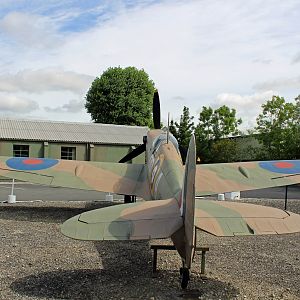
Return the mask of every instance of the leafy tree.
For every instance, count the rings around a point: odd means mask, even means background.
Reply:
[[[170,121],[169,130],[173,135],[176,139],[178,139],[177,128],[176,128],[174,120],[173,119]]]
[[[86,102],[85,106],[88,113],[90,113],[93,120],[97,123],[122,124],[144,126],[152,127],[152,102],[154,90],[155,90],[153,81],[149,79],[148,74],[143,70],[139,70],[134,67],[120,68],[122,67],[115,67],[113,68],[109,68],[99,77],[94,80],[86,95]]]
[[[300,158],[300,96],[296,97],[296,104],[285,102],[285,98],[278,96],[273,96],[271,100],[262,105],[262,113],[258,115],[256,129],[259,133],[257,137],[259,141],[263,144],[265,152],[265,159],[291,159]]]
[[[198,125],[196,127],[195,131],[197,146],[197,155],[201,160],[203,162],[214,162],[214,153],[212,152],[212,148],[213,144],[223,138],[227,137],[231,135],[237,135],[239,132],[238,127],[242,122],[242,120],[236,118],[236,109],[231,109],[225,105],[224,105],[215,110],[210,107],[203,106],[202,111],[200,112]]]
[[[239,149],[237,141],[230,139],[220,139],[222,140],[218,140],[213,143],[212,142],[211,154],[213,158],[213,161],[217,163],[225,163],[234,161],[238,160],[239,150],[238,152]]]
[[[190,139],[194,129],[194,125],[193,118],[195,117],[190,116],[189,109],[188,107],[184,106],[183,111],[183,113],[180,118],[180,122],[178,123],[171,120],[169,128],[170,132],[174,135],[177,140],[180,147],[180,150],[183,161],[185,161],[189,144]]]

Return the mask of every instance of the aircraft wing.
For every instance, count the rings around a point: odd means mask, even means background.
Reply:
[[[286,160],[282,161],[271,161],[249,162],[226,163],[197,165],[195,185],[196,196],[201,196],[234,191],[240,191],[258,189],[279,186],[290,185],[300,183],[300,160]]]
[[[145,165],[141,164],[132,164],[118,163],[63,160],[43,158],[0,157],[0,175],[8,178],[12,178],[33,183],[46,185],[99,191],[116,193],[120,194],[135,195],[148,199],[150,198],[150,193],[147,181],[147,177]]]
[[[150,201],[141,202],[126,204],[112,206],[89,211],[73,217],[64,222],[61,227],[62,234],[75,239],[86,240],[127,240],[161,238],[165,238],[169,237],[175,232],[183,226],[183,222],[177,200],[173,199]]]
[[[254,235],[273,234],[279,234],[300,232],[300,215],[285,211],[276,208],[250,204],[222,201],[200,200],[196,200],[195,219],[195,226],[204,231],[212,234],[218,236]]]

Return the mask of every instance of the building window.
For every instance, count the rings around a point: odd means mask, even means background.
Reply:
[[[29,145],[13,145],[13,156],[16,157],[29,157]]]
[[[70,160],[75,160],[76,158],[76,147],[61,147],[61,159]]]

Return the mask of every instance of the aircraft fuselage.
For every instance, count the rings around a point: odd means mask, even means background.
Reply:
[[[180,202],[183,179],[183,165],[177,142],[174,136],[170,132],[167,139],[167,132],[162,130],[152,130],[148,132],[147,139],[146,151],[148,171],[148,178],[152,199],[162,199],[175,198]]]

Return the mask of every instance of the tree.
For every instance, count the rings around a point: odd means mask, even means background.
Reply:
[[[178,139],[177,129],[175,123],[173,119],[170,121],[169,129],[170,133],[172,133],[175,138]]]
[[[239,132],[238,127],[242,122],[242,120],[236,118],[236,109],[231,109],[225,105],[224,105],[215,110],[210,107],[203,106],[202,110],[199,116],[199,122],[195,130],[196,139],[197,147],[197,155],[201,160],[203,162],[214,162],[214,155],[212,152],[212,148],[213,144],[223,138],[230,136],[237,135]]]
[[[178,123],[171,120],[169,128],[170,132],[174,135],[177,140],[179,145],[182,158],[184,162],[185,162],[187,151],[189,144],[190,139],[194,129],[193,117],[190,116],[189,109],[188,107],[184,106],[183,111],[183,113],[180,118],[180,122]]]
[[[257,125],[256,129],[258,133],[257,139],[263,144],[265,152],[265,159],[293,159],[300,158],[300,98],[299,96],[295,99],[296,103],[287,103],[283,97],[277,96],[273,96],[271,100],[262,105],[262,113],[257,118]]]
[[[234,161],[236,161],[237,158],[239,153],[238,152],[238,145],[236,141],[231,139],[224,139],[218,140],[213,143],[212,144],[211,150],[211,154],[215,163],[226,163]]]
[[[114,68],[109,68],[99,77],[94,80],[86,95],[86,103],[85,105],[87,112],[91,114],[92,119],[97,123],[122,124],[144,126],[152,127],[152,102],[154,90],[155,90],[153,81],[149,79],[148,74],[143,70],[139,70],[134,67],[120,68],[122,67],[116,67]]]

